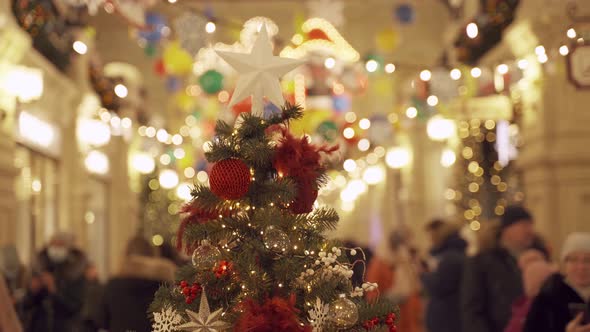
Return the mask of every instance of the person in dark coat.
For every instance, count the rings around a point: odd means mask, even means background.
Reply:
[[[590,332],[590,312],[588,308],[590,301],[590,233],[572,233],[566,240],[562,252],[561,259],[563,267],[563,274],[556,274],[547,281],[532,304],[525,323],[524,332]],[[575,307],[586,308],[585,313],[577,310]]]
[[[79,332],[81,324],[81,308],[84,301],[85,282],[84,275],[86,264],[86,256],[78,249],[74,248],[74,238],[72,234],[63,232],[54,235],[47,246],[39,253],[33,270],[33,274],[28,291],[23,300],[23,309],[25,313],[25,330],[31,332]]]
[[[425,315],[426,328],[430,332],[461,332],[460,303],[460,287],[467,243],[460,236],[458,227],[450,223],[440,220],[434,220],[427,225],[426,229],[431,238],[432,246],[430,253],[434,260],[429,271],[422,274],[421,278],[426,294],[429,298]]]
[[[99,330],[98,324],[96,320],[97,315],[101,302],[104,286],[99,280],[98,275],[98,271],[96,267],[93,263],[89,263],[85,272],[86,286],[86,291],[85,289],[86,296],[81,315],[82,317],[82,328],[79,332],[95,332]]]
[[[519,255],[534,244],[535,234],[533,228],[533,218],[527,210],[518,206],[509,206],[502,217],[498,229],[494,231],[492,244],[490,248],[481,248],[477,255],[466,261],[462,283],[461,294],[462,330],[468,332],[496,332],[503,331],[511,317],[511,306],[516,299],[524,295],[521,274],[517,261]]]
[[[96,320],[100,328],[113,332],[125,332],[129,331],[142,332],[151,332],[150,320],[147,313],[149,305],[153,301],[155,293],[162,283],[174,281],[175,265],[167,259],[158,257],[158,251],[145,239],[141,237],[135,237],[129,241],[122,266],[117,276],[111,279],[105,287]]]

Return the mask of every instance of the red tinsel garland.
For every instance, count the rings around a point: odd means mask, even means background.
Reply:
[[[246,300],[240,304],[241,315],[238,318],[234,326],[234,331],[239,332],[273,332],[277,331],[288,332],[312,332],[311,326],[302,326],[298,316],[299,311],[295,306],[295,297],[291,296],[288,300],[280,297],[274,297],[266,300],[262,305],[251,299]]]
[[[183,206],[180,211],[181,214],[186,214],[182,220],[179,226],[176,236],[176,244],[177,250],[181,251],[183,247],[183,239],[185,230],[188,225],[195,224],[201,224],[218,217],[220,213],[216,211],[211,211],[203,209],[194,204],[189,203]],[[187,254],[192,254],[191,249],[194,250],[190,245],[186,244],[185,250]]]

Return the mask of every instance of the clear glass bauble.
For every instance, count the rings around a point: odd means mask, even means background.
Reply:
[[[194,267],[198,270],[205,270],[214,268],[214,267],[221,257],[221,253],[219,249],[215,246],[212,245],[206,240],[201,243],[201,245],[195,249],[192,255],[192,263]]]
[[[339,328],[349,328],[356,324],[359,318],[358,309],[355,303],[345,297],[341,297],[329,305],[329,316],[332,322]]]
[[[268,226],[264,232],[263,241],[266,248],[278,253],[282,253],[288,251],[291,245],[290,240],[287,234],[280,229],[273,226]]]

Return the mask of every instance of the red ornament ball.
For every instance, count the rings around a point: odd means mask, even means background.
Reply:
[[[247,165],[239,159],[226,159],[216,163],[212,168],[209,177],[211,191],[220,198],[227,199],[238,199],[244,196],[248,191],[251,180],[250,177],[250,171]]]

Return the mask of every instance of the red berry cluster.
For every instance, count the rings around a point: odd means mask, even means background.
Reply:
[[[214,269],[215,276],[218,278],[225,276],[230,272],[232,268],[232,264],[227,261],[223,260],[218,263],[218,264]]]
[[[396,315],[393,313],[391,313],[386,316],[385,324],[389,327],[389,332],[397,332],[397,328],[395,324],[396,319]]]
[[[397,332],[397,328],[395,324],[396,316],[394,313],[391,313],[386,316],[386,319],[382,322],[385,323],[389,328],[389,332]],[[377,317],[376,316],[375,318],[368,320],[363,323],[363,327],[368,331],[371,330],[376,327],[381,323],[381,320]]]
[[[202,287],[197,283],[196,282],[189,286],[188,282],[184,280],[179,283],[181,284],[180,285],[181,291],[185,298],[185,302],[190,305],[195,299],[197,295],[202,289]]]
[[[363,323],[363,327],[368,331],[374,328],[380,323],[380,319],[377,317],[374,318],[369,320],[368,320]]]

